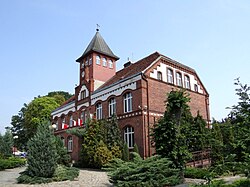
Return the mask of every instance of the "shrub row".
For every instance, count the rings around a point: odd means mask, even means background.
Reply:
[[[26,159],[11,157],[7,159],[0,159],[0,170],[9,169],[22,166],[26,164]]]
[[[58,165],[52,178],[40,177],[34,176],[36,177],[32,177],[29,175],[27,170],[21,173],[21,174],[17,179],[18,183],[29,184],[36,184],[47,183],[51,182],[56,181],[74,180],[74,178],[78,177],[79,173],[79,169],[72,167],[67,167],[62,165]]]
[[[190,178],[203,179],[207,179],[209,177],[214,177],[210,175],[212,175],[212,174],[209,170],[201,168],[199,168],[187,167],[184,172],[185,179],[186,178]]]
[[[199,184],[195,185],[191,185],[191,187],[202,187],[200,186],[205,187],[249,187],[250,185],[250,180],[248,179],[241,179],[236,181],[235,181],[231,184],[224,184],[226,183],[222,180],[216,180],[212,182],[210,183],[212,184],[203,184],[197,185]]]

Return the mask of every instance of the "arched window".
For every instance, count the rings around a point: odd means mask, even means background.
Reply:
[[[132,110],[132,96],[131,92],[129,92],[125,94],[124,97],[124,111],[125,113],[133,111]]]
[[[68,147],[68,152],[72,152],[73,150],[73,140],[72,136],[70,136],[66,139],[68,140],[68,144],[67,149]]]
[[[56,126],[55,130],[58,130],[59,122],[58,124],[58,119],[56,119],[55,124]]]
[[[104,58],[102,59],[103,65],[103,66],[107,66],[107,62],[106,58]]]
[[[130,126],[126,127],[125,126],[124,133],[124,140],[127,144],[129,149],[130,148],[133,148],[134,146],[134,128]]]
[[[111,60],[108,61],[109,65],[109,68],[113,68],[113,61]]]
[[[89,61],[89,65],[93,64],[92,63],[92,57],[90,57]]]
[[[196,84],[195,83],[194,88],[195,92],[198,92],[198,85]]]
[[[69,123],[69,127],[73,127],[73,115],[70,115]]]
[[[96,118],[98,119],[102,119],[102,104],[100,103],[99,102],[96,106]]]
[[[190,80],[189,76],[185,75],[184,79],[185,83],[185,88],[190,89]]]
[[[98,54],[96,57],[96,64],[100,65],[100,56]]]
[[[162,81],[162,74],[159,70],[157,73],[157,79]]]
[[[176,83],[177,81],[177,86],[182,86],[182,80],[181,73],[177,72],[176,75],[176,81],[177,79]]]
[[[82,90],[84,91],[81,91],[81,99],[87,98],[86,97],[86,90]]]
[[[85,111],[82,111],[81,114],[81,119],[83,123],[87,121],[86,120]],[[79,125],[80,125],[80,124],[79,123]]]
[[[109,117],[110,117],[116,113],[116,102],[115,98],[111,98],[109,101]]]
[[[174,83],[173,74],[173,70],[172,70],[168,68],[167,71],[167,82],[173,84]]]
[[[85,63],[86,67],[88,64],[88,58],[86,58]]]
[[[64,125],[66,121],[65,120],[65,116],[62,116],[61,119],[61,123],[62,121],[61,125],[61,129],[64,129]]]

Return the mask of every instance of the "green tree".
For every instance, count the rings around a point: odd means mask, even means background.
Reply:
[[[70,99],[70,98],[74,95],[64,91],[53,91],[51,92],[50,92],[46,95],[49,97],[55,97],[56,96],[57,97],[59,95],[63,97],[65,101],[66,100]]]
[[[6,158],[11,156],[12,154],[13,141],[13,137],[10,130],[8,129],[6,129],[6,131],[4,135],[2,136],[0,133],[0,154]]]
[[[183,172],[186,162],[190,157],[190,153],[188,149],[188,144],[185,133],[187,128],[190,126],[193,119],[189,108],[188,103],[190,99],[186,93],[182,90],[179,91],[172,91],[167,95],[167,99],[166,110],[163,117],[159,121],[155,126],[153,130],[153,137],[155,144],[156,149],[156,153],[164,157],[168,158],[172,161],[176,168],[180,169],[181,173],[180,173],[183,178]]]
[[[65,146],[64,146],[62,141],[60,137],[56,136],[54,136],[55,140],[56,150],[57,150],[58,158],[57,163],[60,164],[64,165],[69,166],[70,160],[70,156],[67,152],[67,150]]]
[[[28,162],[27,172],[29,176],[33,177],[37,176],[38,177],[44,177],[48,178],[52,177],[55,171],[57,165],[57,161],[58,157],[56,148],[55,139],[50,128],[50,123],[48,122],[43,122],[38,125],[36,134],[28,141],[28,155],[27,164]]]

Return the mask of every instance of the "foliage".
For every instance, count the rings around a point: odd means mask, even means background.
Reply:
[[[144,186],[148,187],[152,186],[157,187],[173,185],[179,184],[181,181],[177,169],[172,169],[172,162],[165,158],[161,158],[158,156],[153,156],[144,160],[140,156],[140,155],[136,153],[132,153],[134,158],[130,162],[126,162],[119,159],[113,160],[111,164],[106,165],[105,170],[109,171],[108,174],[112,183],[116,186],[133,186],[144,187]]]
[[[234,181],[232,184],[227,184],[222,180],[215,180],[213,181],[209,184],[203,184],[191,185],[191,187],[201,187],[199,186],[206,187],[249,187],[250,185],[250,180],[248,179],[242,179]]]
[[[112,153],[107,147],[102,140],[99,143],[98,148],[97,146],[96,151],[94,155],[93,154],[94,159],[95,167],[100,168],[107,163],[112,159]]]
[[[198,168],[191,167],[187,167],[184,172],[184,174],[185,178],[189,178],[202,179],[208,179],[206,178],[210,177],[211,173],[208,169]]]
[[[4,135],[2,136],[0,133],[0,152],[3,157],[6,158],[10,157],[12,155],[13,139],[12,135],[9,129],[6,129],[6,131]]]
[[[26,159],[19,158],[13,157],[11,157],[7,159],[0,159],[0,171],[5,169],[9,169],[17,167],[24,166],[26,163]]]
[[[188,104],[187,103],[191,100],[188,96],[184,91],[180,90],[181,91],[172,91],[168,94],[167,101],[166,110],[163,117],[159,121],[155,126],[153,130],[153,137],[155,144],[156,149],[156,153],[162,156],[170,159],[177,168],[183,170],[186,162],[190,158],[190,154],[188,148],[188,140],[185,133],[193,120]]]
[[[125,143],[124,142],[122,153],[122,160],[127,161],[129,161],[129,153],[130,155],[128,145]]]
[[[61,141],[60,137],[56,136],[53,138],[55,138],[56,152],[57,150],[58,158],[57,163],[60,164],[64,165],[69,166],[70,162],[70,156],[67,152],[67,150],[65,146],[63,144],[62,139]]]
[[[22,172],[20,176],[17,179],[18,183],[31,184],[50,183],[48,182],[57,181],[74,180],[79,174],[79,169],[71,167],[61,166],[63,165],[58,165],[53,176],[54,177],[48,178],[44,177],[40,177],[36,176],[32,177],[29,175],[27,171]]]
[[[52,111],[59,106],[67,99],[72,96],[72,95],[67,92],[59,91],[55,92],[51,92],[46,96],[42,96],[44,97],[38,96],[39,97],[33,99],[29,104],[24,104],[24,105],[21,109],[17,115],[13,115],[11,121],[11,131],[13,135],[14,136],[18,136],[18,138],[14,140],[14,145],[20,150],[26,150],[28,141],[36,132],[37,127],[39,123],[40,123],[44,120],[51,120],[50,116]]]
[[[44,122],[39,125],[36,133],[33,138],[30,139],[28,143],[28,155],[27,164],[28,162],[27,172],[29,176],[33,177],[37,176],[38,177],[44,177],[49,178],[53,175],[56,168],[57,162],[58,157],[56,149],[54,136],[53,136],[50,127],[49,129],[50,123],[48,122]]]
[[[135,144],[133,150],[133,152],[135,152],[139,154],[139,149],[137,145],[138,144]]]

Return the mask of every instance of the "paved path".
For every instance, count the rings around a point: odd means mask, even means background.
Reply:
[[[43,184],[30,185],[24,184],[17,184],[15,179],[19,176],[19,172],[24,171],[26,167],[20,167],[22,168],[9,169],[2,171],[0,171],[0,187],[112,187],[112,184],[108,182],[108,177],[106,173],[102,171],[90,169],[81,169],[79,175],[79,176],[76,180],[72,181],[52,182],[53,183]]]

